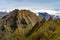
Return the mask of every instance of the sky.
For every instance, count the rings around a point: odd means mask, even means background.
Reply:
[[[0,10],[6,10],[19,9],[30,9],[34,10],[47,9],[60,9],[60,0],[0,0]]]

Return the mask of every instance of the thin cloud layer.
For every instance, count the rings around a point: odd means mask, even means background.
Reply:
[[[20,9],[34,9],[32,10],[36,9],[34,10],[43,9],[60,9],[60,0],[0,0],[0,10],[6,10],[17,9],[15,8]]]

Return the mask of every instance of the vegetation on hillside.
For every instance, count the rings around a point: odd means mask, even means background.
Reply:
[[[41,17],[37,16],[35,16],[37,15],[29,10],[20,10],[16,9],[14,10],[7,15],[3,17],[2,18],[0,21],[0,40],[60,40],[60,19],[55,20],[51,18],[48,20],[42,19]]]

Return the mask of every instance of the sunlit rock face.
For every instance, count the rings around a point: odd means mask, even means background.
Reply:
[[[36,23],[42,20],[37,16],[36,15],[36,14],[28,10],[22,10],[18,12],[18,17],[19,21],[20,19],[26,22],[26,24],[32,24],[34,27],[35,23]]]
[[[31,31],[33,27],[34,29],[35,24],[43,20],[39,17],[37,16],[35,16],[37,15],[29,10],[20,10],[16,9],[14,10],[8,13],[10,14],[7,15],[2,17],[2,24],[1,22],[2,26],[1,24],[2,28],[1,28],[3,32],[9,33],[13,33],[19,30],[21,33],[20,35],[24,34],[22,35],[24,35],[30,31],[30,29]]]

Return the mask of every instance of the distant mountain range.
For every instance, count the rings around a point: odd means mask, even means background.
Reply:
[[[38,16],[42,17],[43,20],[45,18],[47,21],[50,17],[50,15],[48,13],[44,12],[40,12],[39,11]]]
[[[38,12],[46,12],[51,15],[53,15],[60,16],[60,10],[36,10],[32,12],[35,12],[38,16]]]
[[[38,16],[39,16],[46,19],[47,21],[51,16],[52,19],[56,19],[60,18],[60,16],[56,15],[52,15],[46,12],[38,12]]]
[[[41,16],[41,17],[46,19],[47,20],[51,17],[54,19],[60,18],[60,10],[55,9],[57,10],[53,9],[54,10],[36,10],[32,12],[35,12],[37,16]]]
[[[4,11],[0,11],[0,17],[2,17],[8,14],[8,12]]]

